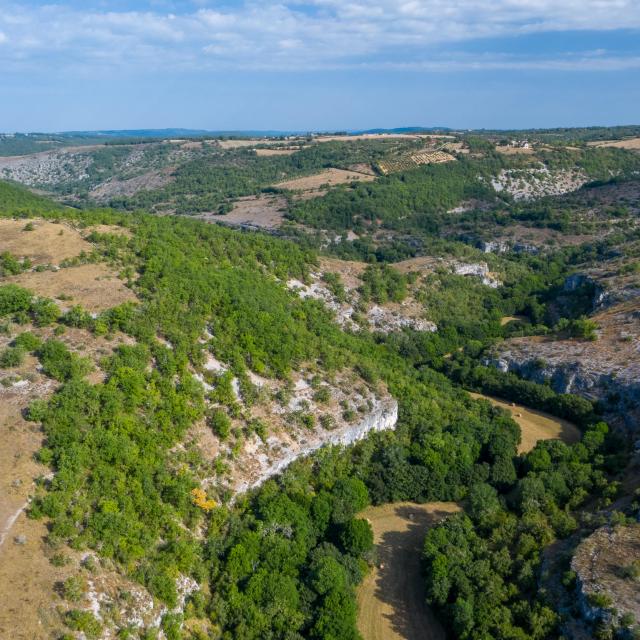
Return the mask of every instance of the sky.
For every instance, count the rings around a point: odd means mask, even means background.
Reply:
[[[55,2],[0,0],[0,131],[52,131],[178,127],[215,130],[335,130],[411,126],[445,126],[455,128],[515,128],[631,124],[640,124],[640,0],[182,0],[62,0]]]

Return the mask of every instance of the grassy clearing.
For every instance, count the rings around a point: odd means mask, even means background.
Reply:
[[[578,428],[572,423],[543,412],[534,410],[478,393],[470,393],[471,396],[477,399],[485,399],[495,406],[500,407],[510,412],[514,420],[519,424],[522,434],[521,442],[518,448],[518,453],[525,453],[533,449],[539,440],[560,439],[569,445],[579,441],[581,434]]]
[[[82,238],[80,233],[66,224],[60,223],[54,223],[42,220],[23,220],[1,219],[0,224],[0,251],[6,251],[20,258],[28,258],[34,265],[49,264],[58,264],[63,260],[76,257],[83,251],[90,252],[93,248],[91,244]]]
[[[32,291],[39,296],[54,298],[64,295],[69,307],[80,303],[88,312],[99,312],[118,305],[128,301],[135,301],[136,297],[113,272],[106,265],[99,263],[66,268],[55,272],[46,271],[25,273],[5,279],[6,282],[12,282]]]
[[[373,528],[378,564],[358,587],[358,628],[365,640],[445,640],[444,631],[432,612],[425,603],[424,584],[420,568],[420,553],[426,530],[448,515],[460,511],[456,503],[438,502],[423,504],[402,502],[367,508],[359,516],[369,520]]]

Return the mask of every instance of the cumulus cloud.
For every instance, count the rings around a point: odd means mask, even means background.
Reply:
[[[142,11],[81,9],[71,4],[26,6],[0,1],[0,65],[8,69],[56,61],[56,65],[92,68],[102,65],[165,69],[172,68],[197,69],[233,68],[244,69],[319,69],[353,67],[397,67],[433,69],[458,68],[585,68],[605,69],[637,66],[637,59],[602,55],[561,56],[557,59],[468,59],[453,55],[449,61],[437,59],[438,50],[471,40],[512,37],[554,31],[640,29],[640,3],[636,0],[366,0],[251,0],[232,8],[214,8],[204,0],[190,3],[191,11],[179,13],[159,8]]]

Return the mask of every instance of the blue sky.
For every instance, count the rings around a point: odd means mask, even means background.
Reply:
[[[184,127],[218,129],[345,129],[417,125],[468,128],[540,127],[640,123],[640,0],[263,0],[243,1],[187,0],[82,0],[0,2],[0,131]]]

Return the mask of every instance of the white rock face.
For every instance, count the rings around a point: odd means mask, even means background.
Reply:
[[[480,278],[483,284],[492,288],[498,288],[503,283],[491,273],[488,266],[484,261],[480,263],[455,263],[451,266],[456,275],[471,276],[475,276]]]
[[[398,418],[398,402],[391,397],[376,401],[372,410],[359,421],[352,424],[348,424],[331,431],[327,431],[321,428],[310,431],[306,439],[293,449],[281,449],[278,455],[273,455],[269,458],[265,454],[257,453],[255,458],[259,463],[259,469],[250,480],[245,480],[237,483],[233,488],[235,495],[258,487],[268,479],[282,472],[293,462],[298,459],[312,454],[324,446],[329,445],[350,445],[362,439],[372,432],[395,429]],[[277,438],[268,438],[267,444],[271,444],[270,440],[274,440],[274,444],[278,443]]]
[[[404,328],[409,328],[418,331],[434,332],[438,330],[435,323],[424,319],[404,316],[402,314],[390,309],[386,309],[378,305],[374,305],[367,311],[367,320],[373,329],[387,333],[400,330]]]
[[[584,185],[588,180],[585,174],[577,170],[561,170],[551,171],[541,162],[539,166],[525,169],[514,169],[502,170],[498,176],[492,178],[491,185],[497,193],[506,192],[512,195],[515,200],[527,201],[551,195],[559,195],[575,191]]]

